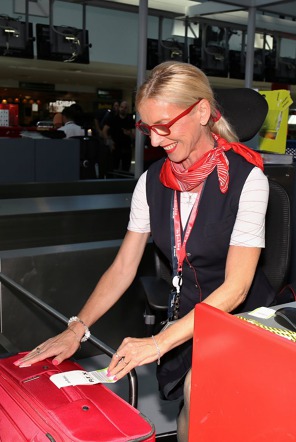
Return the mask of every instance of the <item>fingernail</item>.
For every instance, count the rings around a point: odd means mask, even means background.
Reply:
[[[116,376],[114,376],[113,379],[115,381],[117,381],[118,380]]]
[[[12,363],[16,366],[19,366],[20,364],[20,360],[18,360]]]
[[[58,360],[54,359],[52,362],[53,365],[56,366],[59,364]]]
[[[28,364],[24,363],[24,364],[19,365],[19,368],[24,368],[32,366],[30,365],[32,364]]]
[[[110,372],[108,368],[106,375],[107,375],[108,378],[110,376]]]

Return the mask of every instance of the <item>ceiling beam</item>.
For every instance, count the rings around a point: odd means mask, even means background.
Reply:
[[[120,3],[115,1],[97,0],[62,0],[60,1],[71,3],[80,4],[84,3],[86,6],[97,7],[114,10],[125,12],[135,13],[138,14],[139,12],[139,7],[129,4],[128,1],[125,3]],[[174,12],[156,9],[152,8],[148,8],[148,15],[158,17],[175,18],[181,15]]]

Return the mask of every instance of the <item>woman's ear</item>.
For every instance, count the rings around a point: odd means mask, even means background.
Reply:
[[[207,125],[211,115],[211,108],[210,104],[207,99],[202,99],[200,103],[199,102],[200,120],[200,124],[204,126]]]

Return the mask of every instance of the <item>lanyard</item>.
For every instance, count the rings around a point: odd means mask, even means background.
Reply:
[[[181,219],[177,196],[177,192],[175,191],[172,197],[171,208],[171,243],[172,259],[173,275],[172,284],[174,288],[171,292],[169,300],[168,311],[168,316],[169,320],[173,320],[178,319],[179,312],[180,294],[182,283],[182,271],[183,265],[186,255],[186,245],[194,224],[197,214],[199,201],[201,193],[201,189],[197,196],[193,206],[183,234],[182,235]]]
[[[194,224],[197,215],[199,200],[201,192],[198,193],[185,228],[184,234],[182,235],[181,223],[181,219],[177,197],[177,193],[175,190],[174,195],[174,200],[172,213],[173,231],[172,238],[173,264],[174,276],[178,274],[182,274],[183,263],[185,259],[186,255],[186,245]]]

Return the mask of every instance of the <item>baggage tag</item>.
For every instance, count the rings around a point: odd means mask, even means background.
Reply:
[[[117,382],[114,380],[115,376],[111,377],[107,377],[107,368],[90,372],[82,370],[74,370],[66,372],[55,374],[50,376],[50,380],[59,388],[70,386],[83,385],[94,385],[100,383],[113,383]]]

